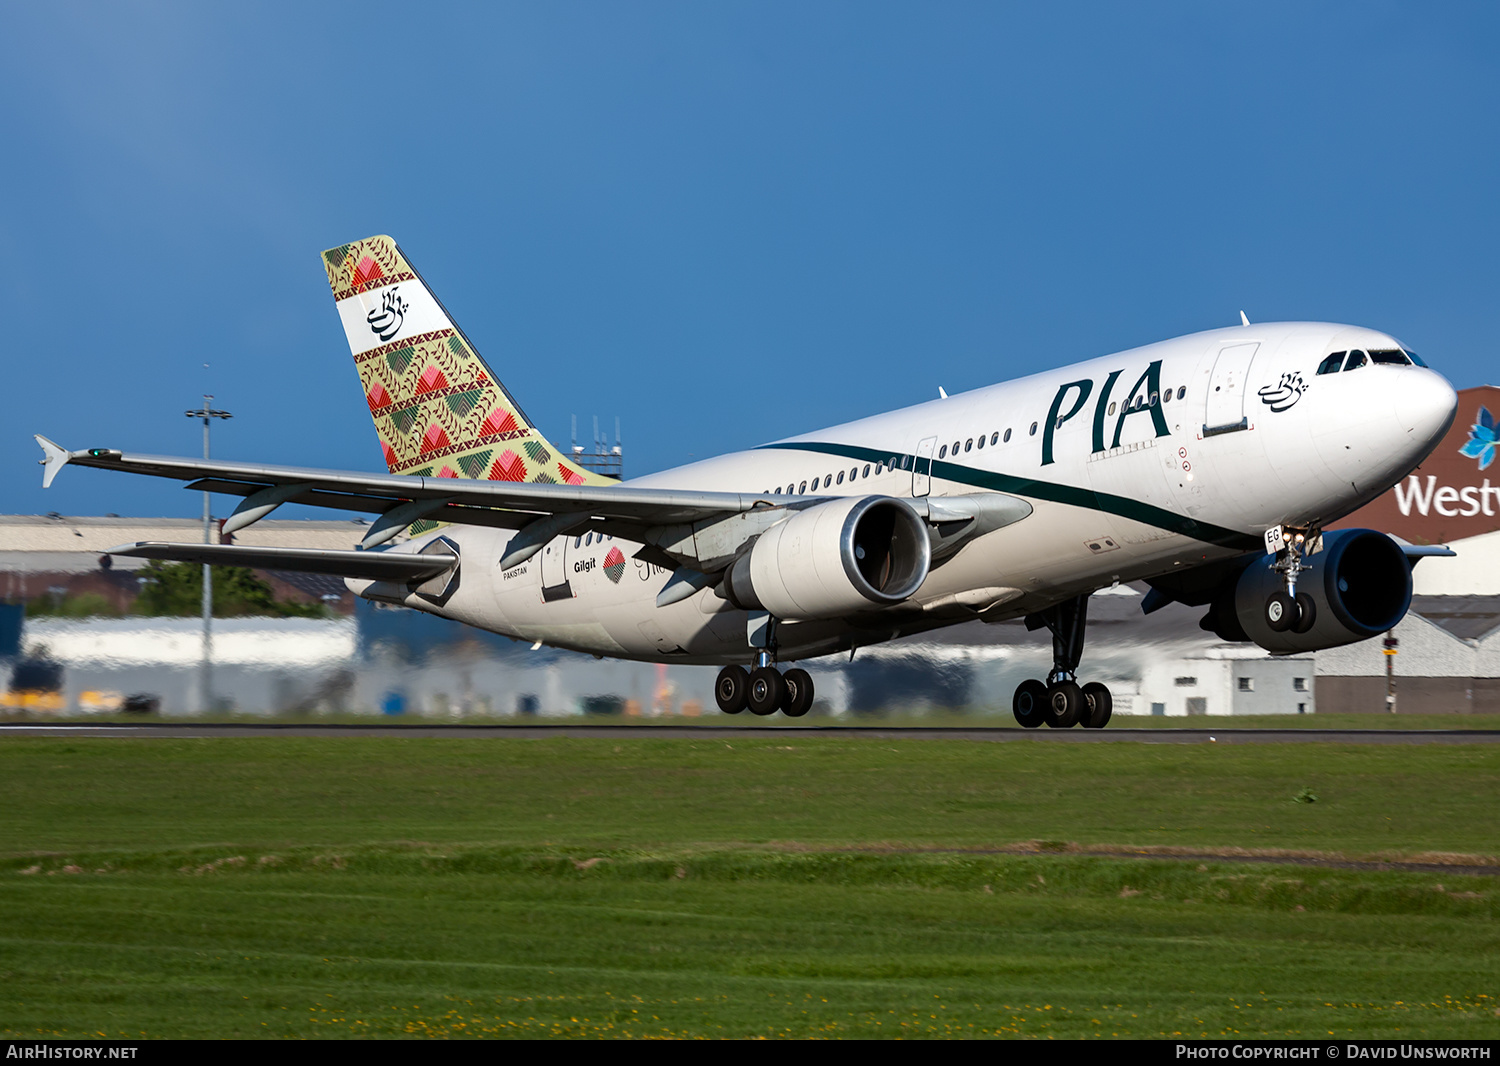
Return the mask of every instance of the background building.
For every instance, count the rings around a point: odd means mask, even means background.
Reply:
[[[304,711],[445,716],[622,714],[644,716],[717,714],[710,697],[715,668],[611,661],[531,646],[408,610],[381,608],[350,596],[339,579],[263,571],[278,598],[326,606],[323,618],[233,618],[214,621],[214,689],[219,710],[258,713]],[[50,678],[57,690],[32,709],[114,709],[130,694],[153,696],[164,714],[184,713],[193,703],[202,642],[198,619],[131,617],[144,560],[101,557],[106,548],[136,540],[198,540],[200,520],[0,515],[0,593],[11,607],[0,613],[0,675],[17,684]],[[1415,543],[1449,544],[1458,556],[1426,559],[1415,569],[1413,609],[1395,630],[1394,686],[1399,713],[1500,713],[1500,473],[1490,480],[1500,388],[1463,389],[1456,423],[1431,458],[1394,489],[1338,525],[1381,529]],[[1148,616],[1139,611],[1144,586],[1121,586],[1094,594],[1084,668],[1114,690],[1116,714],[1170,716],[1387,711],[1387,658],[1380,638],[1311,655],[1274,657],[1253,645],[1226,644],[1197,626],[1204,609],[1173,604]],[[859,716],[897,709],[1009,714],[1011,694],[1021,679],[1045,676],[1050,664],[1050,637],[1017,621],[990,625],[978,621],[810,662],[822,713]],[[262,520],[235,538],[245,544],[350,548],[362,538],[365,522]],[[121,618],[37,617],[36,607],[96,594]]]
[[[1337,524],[1378,529],[1416,544],[1446,544],[1456,552],[1455,558],[1426,558],[1415,569],[1412,611],[1391,633],[1399,642],[1394,664],[1399,712],[1500,713],[1500,467],[1492,466],[1496,457],[1495,415],[1500,412],[1500,388],[1484,386],[1459,391],[1459,407],[1452,427],[1428,459],[1393,489]],[[1386,668],[1380,640],[1372,640],[1318,654],[1318,693],[1325,711],[1359,712],[1384,709]]]

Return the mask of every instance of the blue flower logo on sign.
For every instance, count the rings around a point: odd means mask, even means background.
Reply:
[[[1479,470],[1486,470],[1494,460],[1497,444],[1497,432],[1494,418],[1485,406],[1480,406],[1478,414],[1478,421],[1470,428],[1469,439],[1460,449],[1461,454],[1479,460]]]

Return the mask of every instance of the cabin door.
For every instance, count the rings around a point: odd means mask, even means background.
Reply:
[[[924,497],[930,494],[931,466],[938,437],[933,436],[921,440],[918,446],[913,469],[912,497]]]
[[[1203,433],[1205,437],[1247,428],[1248,422],[1244,407],[1245,395],[1251,364],[1259,346],[1258,341],[1223,347],[1217,356],[1209,384]]]
[[[544,602],[574,598],[568,579],[567,560],[568,549],[573,538],[569,536],[555,537],[541,551],[541,574],[542,598]]]

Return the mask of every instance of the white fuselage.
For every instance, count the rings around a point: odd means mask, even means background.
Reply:
[[[839,619],[783,623],[777,636],[783,661],[819,655],[974,618],[982,605],[987,619],[1018,616],[1119,581],[1138,580],[1255,550],[1268,526],[1329,523],[1382,493],[1424,458],[1446,430],[1457,406],[1453,388],[1439,374],[1418,366],[1371,365],[1344,373],[1316,375],[1321,359],[1340,349],[1396,349],[1398,342],[1373,330],[1322,323],[1280,323],[1229,328],[1178,338],[635,479],[632,486],[811,496],[945,497],[997,491],[1027,500],[1035,510],[1025,519],[975,538],[934,567],[916,595],[899,606]],[[526,562],[503,573],[496,565],[514,533],[500,529],[452,527],[438,531],[459,544],[463,558],[461,586],[441,609],[412,596],[408,604],[516,638],[618,658],[733,664],[747,660],[746,617],[711,587],[665,607],[656,603],[670,572],[634,557],[642,545],[596,533],[559,537]],[[568,595],[542,595],[566,582]]]

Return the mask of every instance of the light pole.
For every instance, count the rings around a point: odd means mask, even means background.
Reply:
[[[211,621],[212,613],[212,582],[210,565],[204,564],[202,568],[202,648],[200,709],[205,712],[212,710],[212,685],[211,681],[212,655]],[[233,416],[227,411],[212,409],[211,402],[214,396],[205,394],[201,409],[185,411],[185,415],[190,418],[201,418],[203,427],[203,459],[208,460],[210,456],[210,426],[212,418],[228,419]],[[211,544],[210,492],[203,491],[203,544]]]

